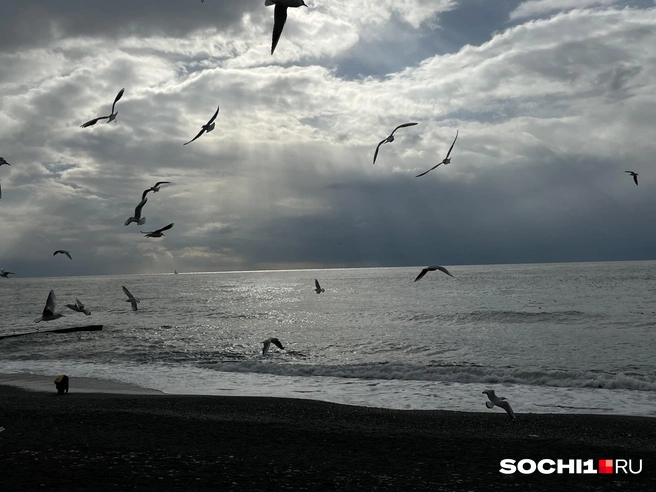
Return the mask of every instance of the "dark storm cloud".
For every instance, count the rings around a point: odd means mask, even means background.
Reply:
[[[3,0],[1,4],[2,12],[0,19],[0,50],[10,52],[20,49],[47,45],[51,41],[68,37],[87,36],[111,39],[134,34],[144,37],[158,35],[180,38],[196,30],[205,28],[232,29],[238,32],[240,20],[245,13],[264,17],[267,13],[259,0],[224,0],[205,3],[175,0],[124,0],[102,1],[74,0],[31,0],[27,2]]]

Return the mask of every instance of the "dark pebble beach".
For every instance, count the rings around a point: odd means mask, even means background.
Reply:
[[[129,394],[75,393],[72,388],[68,395],[21,390],[7,385],[0,387],[0,453],[0,491],[56,490],[75,491],[132,490],[138,491],[167,490],[257,491],[261,490],[428,491],[598,491],[656,490],[656,418],[595,415],[518,414],[514,422],[502,410],[476,413],[392,410],[350,406],[308,400],[271,398]],[[634,470],[642,459],[641,474],[505,474],[499,473],[501,459],[542,459],[631,459]]]

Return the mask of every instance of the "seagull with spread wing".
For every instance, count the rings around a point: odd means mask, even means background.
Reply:
[[[126,220],[123,225],[127,226],[133,222],[137,223],[139,225],[143,225],[146,221],[146,217],[141,217],[142,209],[146,203],[148,199],[144,197],[140,203],[136,206],[135,210],[134,215]]]
[[[448,275],[454,278],[452,274],[444,267],[440,266],[430,266],[425,268],[424,268],[415,279],[414,282],[416,282],[422,278],[430,271],[434,271],[438,270],[443,272]]]
[[[159,192],[160,188],[161,185],[165,184],[169,184],[171,182],[165,181],[160,181],[162,182],[158,182],[153,186],[145,190],[144,191],[142,195],[142,200],[146,198],[147,193],[152,191],[153,193]]]
[[[489,401],[485,402],[487,408],[493,408],[494,406],[498,406],[506,411],[510,417],[514,420],[516,419],[515,415],[509,403],[505,397],[500,397],[496,396],[494,390],[486,390],[481,393],[487,394]]]
[[[49,294],[47,299],[46,304],[41,317],[35,319],[35,323],[43,321],[51,321],[64,316],[60,313],[56,313],[56,299],[55,295],[54,290],[51,290]]]
[[[57,250],[53,253],[53,257],[54,256],[58,254],[63,254],[68,257],[68,258],[72,260],[72,256],[70,255],[69,251],[65,250]]]
[[[638,173],[631,171],[625,171],[625,173],[629,173],[633,178],[634,181],[637,186],[638,184]]]
[[[267,339],[262,342],[263,346],[262,355],[265,355],[268,351],[272,343],[279,348],[279,349],[284,350],[285,348],[279,340],[278,338],[273,337]]]
[[[207,132],[207,133],[211,132],[215,128],[215,124],[214,120],[215,120],[219,112],[219,107],[217,107],[217,110],[208,122],[208,123],[202,126],[200,132],[191,140],[190,141],[183,144],[184,145],[191,143],[200,137],[203,133]]]
[[[289,7],[296,8],[302,6],[308,7],[303,0],[265,0],[264,6],[268,6],[275,5],[274,12],[274,23],[272,39],[271,55],[273,55],[283,30],[287,17],[287,10]]]
[[[124,89],[121,89],[115,98],[114,102],[113,102],[111,114],[108,116],[97,117],[97,118],[90,120],[80,126],[84,128],[95,125],[99,120],[105,119],[109,120],[106,122],[108,123],[112,121],[117,122],[117,117],[118,111],[115,112],[116,103],[120,100],[124,93]]]
[[[326,291],[325,290],[325,289],[321,287],[317,279],[315,279],[315,291],[318,295],[319,294]]]
[[[125,286],[122,286],[122,289],[128,298],[127,300],[126,298],[126,302],[130,302],[133,311],[137,311],[137,305],[140,301],[140,300],[132,295]]]
[[[83,303],[76,298],[75,303],[76,304],[67,304],[66,306],[71,309],[77,312],[82,312],[86,315],[90,315],[91,311],[87,308],[85,307]]]
[[[383,140],[377,145],[373,159],[373,164],[375,164],[379,150],[379,149],[382,144],[389,143],[395,141],[394,134],[398,129],[417,125],[419,123],[413,122],[410,123],[405,123],[398,126],[392,131],[390,135]]]
[[[9,278],[9,275],[15,275],[15,273],[7,271],[3,270],[5,269],[0,269],[0,277]]]
[[[174,223],[172,223],[159,229],[150,232],[140,231],[142,233],[146,235],[143,237],[151,237],[155,238],[162,237],[164,236],[163,231],[165,231],[171,229],[174,225]]]
[[[3,157],[0,157],[0,166],[2,165],[6,165],[11,166],[11,164],[6,161]]]
[[[448,165],[451,161],[449,157],[458,137],[458,129],[456,135],[456,136],[445,158],[440,162],[439,163],[423,173],[420,174],[415,177],[420,177],[435,169],[441,165],[444,164],[444,165]]]

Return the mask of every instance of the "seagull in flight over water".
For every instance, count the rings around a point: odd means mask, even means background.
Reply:
[[[632,171],[625,171],[625,172],[630,174],[633,178],[634,181],[636,185],[638,185],[638,181],[637,176],[638,178],[638,173],[636,173]]]
[[[452,277],[455,278],[445,267],[439,266],[431,266],[424,268],[415,279],[414,282],[416,282],[422,278],[430,271],[434,271],[438,270],[443,272]]]
[[[283,350],[285,349],[285,348],[279,340],[278,338],[268,338],[262,342],[263,344],[262,355],[265,355],[268,351],[270,347],[271,343],[272,343],[279,348]]]
[[[144,191],[142,195],[142,200],[145,199],[148,192],[159,192],[160,190],[160,186],[163,184],[168,184],[171,182],[165,181],[160,181],[162,182],[158,182],[153,186],[145,190]]]
[[[319,294],[326,291],[325,290],[325,289],[321,287],[317,279],[315,279],[315,291],[318,295]]]
[[[140,300],[132,295],[125,286],[122,286],[122,288],[123,292],[127,295],[128,299],[126,299],[126,302],[130,302],[133,311],[137,311],[137,305],[140,301]]]
[[[219,107],[217,107],[217,110],[208,122],[208,123],[202,126],[200,131],[193,139],[188,142],[187,142],[182,145],[186,145],[196,140],[197,139],[205,132],[209,133],[210,132],[215,128],[215,124],[214,120],[215,120],[219,112]]]
[[[125,226],[128,226],[130,223],[135,222],[139,225],[143,225],[146,221],[146,217],[141,217],[142,209],[147,202],[147,198],[143,197],[141,202],[137,205],[135,209],[134,216],[127,219],[124,223]]]
[[[93,119],[81,125],[82,128],[84,128],[95,125],[99,120],[105,119],[109,120],[106,122],[108,123],[112,121],[117,122],[117,117],[118,111],[114,112],[117,101],[120,100],[124,93],[124,89],[121,89],[117,95],[113,103],[112,108],[111,114],[108,116],[104,116]]]
[[[145,237],[153,237],[155,238],[164,236],[163,231],[169,230],[173,227],[174,223],[172,223],[159,229],[151,232],[139,231],[144,234],[145,234]]]
[[[90,315],[91,311],[87,308],[85,307],[83,303],[76,298],[76,300],[75,304],[67,304],[66,306],[71,309],[77,312],[82,312],[86,315]]]
[[[416,176],[416,177],[420,177],[435,169],[440,165],[445,164],[443,165],[448,165],[451,161],[449,157],[452,150],[458,137],[458,129],[456,135],[456,136],[446,156],[443,161],[442,161],[430,169]]]
[[[54,290],[51,290],[49,294],[47,299],[46,304],[41,317],[37,318],[34,322],[37,323],[43,321],[51,321],[64,316],[60,313],[55,313],[56,303],[56,299],[55,295]]]
[[[308,7],[303,0],[265,0],[264,6],[268,6],[275,5],[274,12],[274,23],[272,39],[271,55],[273,55],[283,30],[287,17],[287,11],[288,7],[296,8],[302,6]]]
[[[490,400],[485,402],[487,408],[492,408],[496,405],[504,409],[513,420],[517,419],[509,403],[505,397],[500,397],[496,396],[494,390],[486,390],[481,393],[486,394]]]
[[[415,122],[410,122],[412,123],[405,123],[398,126],[391,132],[391,134],[379,143],[376,148],[373,160],[373,164],[375,164],[379,150],[379,148],[382,144],[389,143],[393,142],[395,140],[394,138],[394,134],[398,129],[413,126],[419,124]]]
[[[63,254],[67,256],[68,258],[72,260],[72,256],[70,254],[67,250],[57,250],[53,253],[53,257],[54,256],[58,254]]]
[[[3,270],[5,269],[0,269],[0,277],[9,278],[8,276],[11,275],[15,275],[15,273],[7,271]]]

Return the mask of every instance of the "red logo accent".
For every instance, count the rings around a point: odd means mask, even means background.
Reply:
[[[599,473],[602,474],[613,474],[614,471],[613,466],[613,460],[611,459],[600,459],[598,463],[599,463]]]

